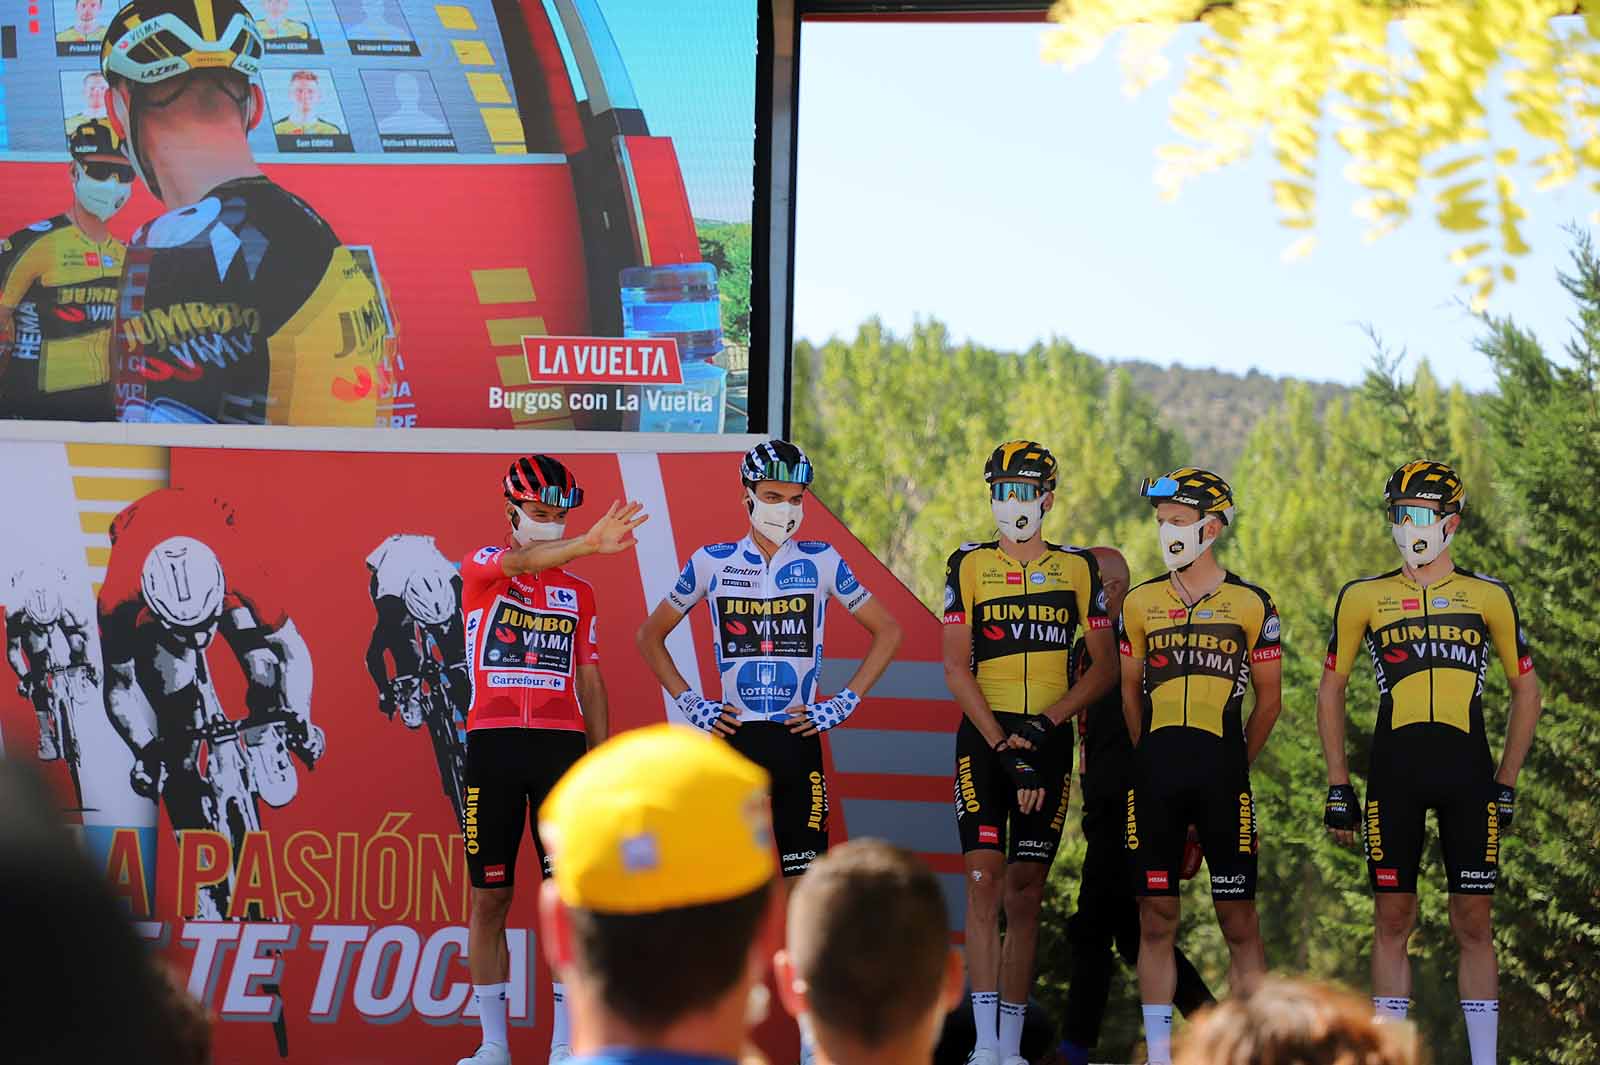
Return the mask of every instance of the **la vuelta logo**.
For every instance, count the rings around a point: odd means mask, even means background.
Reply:
[[[477,1016],[466,963],[468,878],[462,836],[404,832],[412,814],[391,810],[373,832],[247,833],[236,854],[227,836],[206,829],[180,833],[176,875],[158,884],[136,829],[117,829],[107,856],[107,876],[113,890],[126,899],[141,936],[176,960],[189,962],[188,987],[224,1020],[272,1022],[281,1016],[284,999],[273,989],[294,988],[288,997],[313,1022],[332,1023],[352,1014],[371,1024],[392,1024],[414,1013],[432,1024],[461,1024]],[[527,929],[507,928],[510,962],[509,1014],[512,1025],[532,1026],[536,944]],[[186,920],[182,915],[194,913],[199,891],[233,877],[230,921]],[[159,910],[179,917],[151,919],[151,898]]]
[[[682,384],[682,370],[676,340],[672,338],[611,338],[526,336],[521,341],[531,384],[603,384],[638,385]]]

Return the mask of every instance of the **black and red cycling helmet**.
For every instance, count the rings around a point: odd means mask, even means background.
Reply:
[[[536,454],[521,458],[513,462],[504,479],[503,488],[506,499],[513,502],[538,502],[567,510],[580,505],[584,495],[571,471],[559,461],[549,456]]]

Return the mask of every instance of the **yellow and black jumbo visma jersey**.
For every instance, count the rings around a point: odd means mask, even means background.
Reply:
[[[1167,576],[1147,580],[1130,591],[1124,601],[1120,630],[1121,654],[1144,663],[1142,729],[1146,736],[1162,735],[1165,729],[1182,729],[1173,736],[1213,735],[1243,750],[1242,707],[1250,682],[1252,663],[1276,659],[1281,656],[1280,621],[1273,601],[1265,590],[1229,573],[1217,589],[1189,607],[1181,601]]]
[[[1473,751],[1486,742],[1482,709],[1483,683],[1492,644],[1508,679],[1533,671],[1533,662],[1509,587],[1497,580],[1459,569],[1423,588],[1398,569],[1379,576],[1354,580],[1340,590],[1325,667],[1348,677],[1363,642],[1374,667],[1381,702],[1373,740],[1376,751],[1395,733],[1405,734],[1415,726],[1434,726],[1415,730],[1419,740],[1456,735],[1474,737]]]
[[[998,541],[963,544],[948,560],[943,623],[972,626],[972,671],[992,711],[1037,714],[1062,698],[1070,687],[1068,660],[1077,629],[1110,629],[1105,595],[1093,555],[1085,550],[1048,544],[1045,554],[1029,564],[1014,560],[1000,550]]]
[[[108,379],[108,347],[118,282],[124,258],[124,245],[113,237],[96,244],[64,214],[30,226],[0,241],[0,303],[12,310],[12,352],[0,390],[0,413],[13,402],[37,403],[39,396],[104,385]]]
[[[375,283],[328,225],[305,202],[262,176],[226,181],[197,204],[168,212],[139,229],[129,247],[112,344],[112,372],[118,416],[121,421],[208,422],[372,427],[376,422],[378,401],[386,382],[390,323]]]

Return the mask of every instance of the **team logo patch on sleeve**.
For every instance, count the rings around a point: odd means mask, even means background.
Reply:
[[[575,589],[551,586],[546,588],[546,605],[553,609],[578,610],[578,594]]]
[[[841,559],[836,577],[836,589],[842,595],[849,595],[859,587],[859,583],[848,563]],[[949,593],[947,588],[947,597]]]
[[[1274,613],[1267,618],[1263,626],[1262,633],[1263,638],[1270,641],[1275,641],[1279,639],[1280,635],[1280,619],[1278,614]]]
[[[681,595],[690,595],[694,590],[696,581],[692,557],[685,565],[674,587],[674,591]]]

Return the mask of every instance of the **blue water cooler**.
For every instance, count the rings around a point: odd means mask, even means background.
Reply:
[[[647,432],[722,433],[727,389],[727,371],[710,361],[723,349],[720,300],[716,268],[708,262],[625,268],[620,275],[623,334],[627,338],[668,337],[676,340],[682,364],[683,385],[646,387],[637,429]],[[650,395],[653,391],[664,398],[685,392],[710,399],[710,410],[681,411],[651,407]]]

